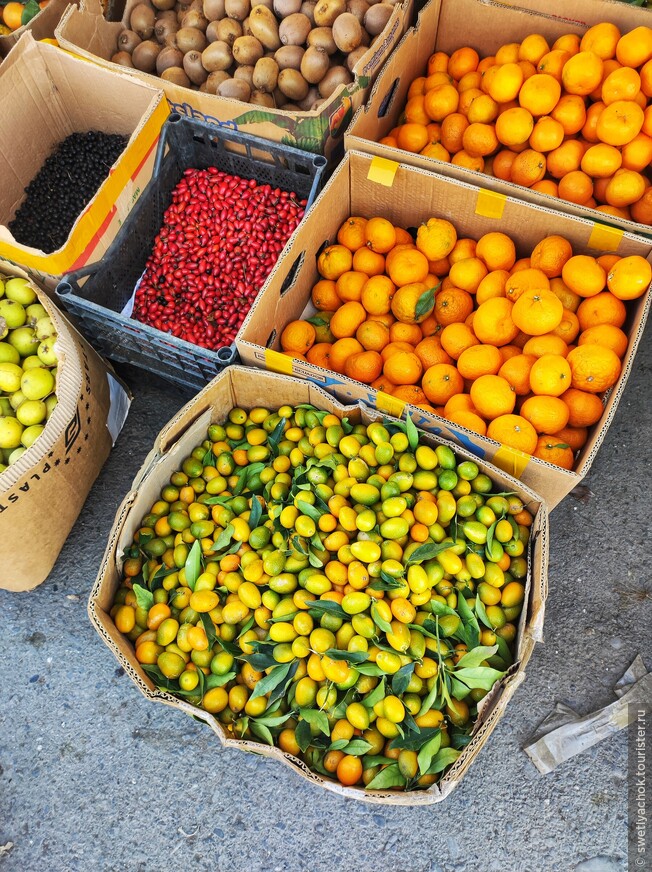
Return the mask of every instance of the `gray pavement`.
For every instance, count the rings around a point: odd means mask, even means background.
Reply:
[[[124,371],[136,395],[132,410],[116,448],[94,486],[77,525],[48,581],[30,594],[0,594],[0,872],[241,872],[617,872],[627,869],[626,734],[622,732],[542,777],[520,749],[558,700],[584,714],[613,701],[612,686],[639,651],[652,669],[652,590],[649,568],[652,346],[649,330],[614,422],[581,493],[568,498],[552,515],[552,547],[544,645],[539,646],[509,710],[455,793],[442,805],[414,809],[371,806],[316,789],[276,762],[221,748],[209,729],[171,709],[143,699],[86,619],[86,602],[116,509],[160,427],[184,402],[187,395],[133,369]]]

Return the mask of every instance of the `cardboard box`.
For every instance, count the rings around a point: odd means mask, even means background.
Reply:
[[[27,32],[0,66],[0,103],[3,107],[3,122],[0,128],[0,157],[5,168],[0,193],[0,257],[24,268],[35,278],[52,288],[63,273],[100,259],[150,178],[161,127],[170,112],[162,92],[128,76],[118,76],[74,57],[55,46],[35,42],[31,34]],[[37,173],[55,146],[73,132],[94,130],[129,136],[128,145],[95,195],[75,223],[64,246],[49,254],[16,242],[7,226],[24,197],[24,189]]]
[[[402,227],[414,227],[431,217],[446,217],[454,223],[460,237],[478,237],[492,230],[500,230],[515,240],[518,256],[528,256],[536,244],[548,234],[560,234],[570,241],[575,253],[599,254],[603,240],[594,223],[508,198],[501,199],[498,212],[492,196],[475,187],[421,170],[351,151],[330,180],[269,277],[235,340],[242,362],[306,378],[320,384],[342,401],[359,400],[401,417],[405,410],[404,402],[334,372],[280,354],[279,336],[287,322],[314,314],[310,301],[311,288],[318,279],[316,259],[323,246],[335,241],[338,228],[349,215],[383,216]],[[575,487],[587,472],[614,415],[632,365],[650,305],[650,290],[642,297],[628,304],[628,320],[624,326],[630,338],[620,377],[606,398],[604,415],[581,452],[572,473],[481,436],[415,407],[409,409],[415,423],[426,431],[442,435],[516,476],[544,497],[551,509]],[[652,262],[652,243],[623,233],[612,249],[622,256],[640,254]]]
[[[511,196],[539,205],[599,222],[603,236],[611,241],[610,247],[615,247],[623,231],[652,236],[652,227],[621,219],[507,182],[489,175],[377,143],[395,126],[405,106],[409,87],[413,80],[423,74],[431,54],[439,49],[448,53],[467,45],[476,49],[482,57],[492,55],[502,44],[521,41],[527,34],[540,33],[552,44],[561,34],[572,32],[581,35],[590,27],[602,21],[612,21],[624,33],[638,26],[652,24],[650,11],[616,0],[575,0],[571,6],[564,0],[521,0],[514,6],[486,0],[431,0],[421,12],[414,27],[409,30],[378,76],[367,103],[357,112],[345,138],[346,148],[365,152],[416,166],[485,188],[502,196]]]
[[[171,474],[194,447],[203,440],[209,423],[223,421],[227,411],[235,405],[248,409],[257,406],[276,408],[284,404],[309,403],[340,416],[347,416],[351,423],[369,423],[383,416],[363,406],[342,406],[318,387],[286,377],[237,366],[230,368],[211,382],[163,428],[117,513],[100,569],[89,599],[89,615],[95,628],[142,693],[149,699],[162,702],[207,722],[224,747],[242,749],[281,761],[315,784],[347,797],[378,803],[401,805],[424,805],[440,802],[454,789],[504,713],[508,702],[525,677],[525,667],[536,642],[541,640],[547,588],[548,522],[546,506],[538,495],[490,465],[480,461],[480,467],[504,490],[516,492],[535,517],[532,532],[525,607],[520,618],[516,660],[506,676],[486,698],[470,743],[448,773],[429,790],[404,793],[374,791],[370,794],[362,788],[344,787],[313,772],[301,761],[277,748],[255,742],[228,738],[218,720],[209,713],[156,688],[136,659],[133,646],[116,628],[110,615],[115,593],[121,582],[122,552],[132,543],[134,534]],[[427,445],[450,444],[427,435],[423,440]],[[471,458],[471,453],[451,445],[460,457]]]
[[[153,86],[164,88],[173,111],[204,121],[281,142],[337,160],[344,150],[343,135],[355,112],[362,104],[372,83],[384,63],[412,21],[413,0],[405,0],[396,6],[391,18],[374,46],[360,59],[354,71],[354,82],[335,92],[320,109],[308,112],[293,113],[264,108],[174,85],[153,75],[126,69],[110,62],[111,56],[115,53],[117,36],[125,26],[121,23],[105,21],[98,0],[81,0],[80,9],[72,6],[65,12],[55,33],[58,42],[64,48],[114,71],[130,75]],[[140,0],[127,0],[123,21],[127,22],[132,8]]]
[[[31,590],[47,578],[83,506],[89,491],[121,430],[127,415],[131,399],[120,381],[64,317],[40,287],[31,284],[56,327],[58,336],[55,348],[59,363],[55,391],[58,403],[42,434],[19,459],[0,474],[0,589],[15,591]],[[27,277],[25,272],[0,260],[0,274]],[[33,532],[36,519],[41,519],[38,525],[38,538]]]
[[[63,13],[68,5],[68,0],[50,0],[47,6],[26,25],[22,26],[12,33],[0,36],[0,57],[5,57],[24,33],[29,31],[35,40],[50,39],[54,37],[54,31]]]

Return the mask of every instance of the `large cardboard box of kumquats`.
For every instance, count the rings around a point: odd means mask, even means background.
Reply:
[[[433,217],[445,218],[454,224],[459,238],[477,239],[491,231],[502,231],[515,242],[517,257],[527,257],[543,238],[557,233],[570,242],[574,254],[602,255],[606,249],[621,256],[638,255],[652,262],[652,243],[628,234],[604,237],[592,222],[505,197],[496,202],[492,194],[471,185],[391,161],[350,151],[315,203],[310,214],[291,239],[283,257],[277,262],[235,340],[242,360],[248,364],[314,380],[342,401],[358,400],[400,416],[406,411],[406,402],[334,371],[281,354],[280,335],[288,322],[315,315],[310,293],[319,277],[316,260],[325,246],[336,242],[337,231],[348,216],[384,217],[402,228],[416,228]],[[450,439],[521,479],[545,498],[551,509],[573,489],[587,472],[613,418],[632,367],[650,305],[650,288],[642,296],[625,304],[627,345],[617,381],[603,399],[604,411],[599,421],[589,430],[588,439],[577,455],[571,472],[459,426],[419,408],[409,407],[416,424],[425,430]]]
[[[542,34],[550,46],[562,35],[570,33],[581,37],[589,28],[600,22],[612,22],[624,34],[640,26],[652,27],[652,16],[648,10],[617,0],[577,0],[571,4],[561,0],[519,0],[514,5],[487,0],[430,0],[420,13],[416,23],[407,33],[378,76],[367,102],[356,114],[345,136],[346,148],[366,152],[419,167],[480,186],[502,196],[511,196],[553,209],[588,218],[596,223],[596,231],[616,245],[622,231],[650,236],[652,231],[650,226],[621,218],[504,181],[486,172],[481,172],[379,143],[396,126],[405,106],[410,85],[417,78],[424,75],[429,57],[436,51],[450,53],[464,46],[473,47],[481,57],[491,56],[504,44],[520,42],[529,34]]]
[[[261,741],[234,738],[214,715],[157,687],[137,660],[133,644],[118,631],[111,616],[115,595],[121,583],[125,549],[131,548],[134,535],[171,476],[197,445],[201,444],[211,423],[223,423],[229,411],[236,406],[248,410],[260,406],[273,412],[285,405],[309,404],[356,424],[389,419],[381,413],[362,404],[342,405],[316,385],[278,374],[234,365],[220,374],[170,420],[161,432],[116,515],[98,575],[89,597],[88,612],[95,629],[146,698],[163,703],[206,722],[224,747],[253,752],[283,763],[314,784],[350,798],[377,803],[404,805],[425,805],[440,802],[455,788],[503,715],[512,696],[525,677],[525,668],[536,642],[542,641],[544,611],[547,592],[548,540],[548,515],[546,505],[539,495],[485,461],[476,461],[481,471],[491,477],[497,491],[514,493],[534,517],[527,554],[528,566],[524,606],[518,625],[514,663],[481,704],[469,743],[441,779],[426,790],[396,792],[344,786],[313,771],[299,758]],[[461,459],[476,459],[467,450],[430,434],[421,434],[421,441],[429,446],[450,445]]]
[[[70,6],[63,15],[54,35],[62,47],[117,73],[126,74],[155,87],[163,87],[173,111],[202,121],[255,135],[326,156],[334,164],[344,151],[344,133],[357,109],[361,106],[373,81],[411,22],[414,5],[413,0],[404,0],[394,3],[394,10],[382,31],[353,67],[351,83],[339,85],[319,106],[308,111],[287,110],[248,103],[181,86],[152,74],[118,65],[110,60],[117,51],[117,37],[130,21],[131,12],[141,0],[127,0],[121,21],[107,21],[97,0],[81,0],[80,7]]]
[[[57,361],[54,389],[57,403],[41,434],[23,454],[0,473],[0,588],[13,591],[30,590],[45,581],[81,511],[89,491],[105,461],[125,421],[130,403],[130,395],[98,355],[74,329],[41,288],[31,283],[39,303],[44,307],[56,331],[53,348]],[[3,282],[13,276],[27,277],[26,272],[0,260],[0,272]]]
[[[53,290],[62,273],[100,260],[151,177],[161,127],[170,112],[162,91],[126,76],[118,76],[73,56],[53,45],[37,42],[26,32],[0,66],[0,102],[4,108],[0,131],[0,157],[5,168],[0,189],[0,257],[24,268],[38,281]],[[16,241],[7,226],[23,201],[26,188],[57,145],[72,133],[93,130],[127,136],[129,142],[95,195],[77,218],[63,247],[47,253]]]

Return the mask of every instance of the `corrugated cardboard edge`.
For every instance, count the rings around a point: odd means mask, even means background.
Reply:
[[[347,182],[350,191],[354,171],[363,179],[368,179],[368,171],[374,158],[368,153],[349,151],[318,197],[310,213],[296,230],[253,304],[236,337],[236,344],[243,362],[258,367],[267,367],[266,348],[247,338],[264,319],[267,326],[273,319],[269,307],[278,305],[278,297],[272,289],[282,285],[288,297],[299,280],[303,269],[316,269],[314,262],[307,260],[327,237],[334,241],[332,206],[336,202],[341,212],[342,196],[337,197]],[[629,343],[619,379],[606,398],[603,418],[592,430],[587,444],[581,451],[575,470],[567,471],[534,457],[528,459],[522,478],[544,497],[550,509],[554,508],[586,475],[613,419],[627,382],[652,303],[652,293],[649,288],[645,295],[628,303]],[[378,402],[378,392],[347,377],[312,364],[276,355],[290,374],[324,384],[327,390],[340,397],[361,398],[369,396],[371,402]],[[495,456],[501,446],[496,442],[416,407],[405,405],[417,422],[427,422],[420,426],[458,442],[475,444],[490,461],[500,463]],[[573,232],[581,238],[590,239],[593,222],[510,198],[505,199],[505,214],[524,212],[523,224],[527,227],[527,212],[545,216],[556,233]],[[424,190],[428,186],[450,186],[460,189],[468,199],[476,202],[480,192],[472,184],[432,173],[402,162],[396,170],[415,175],[414,185]],[[620,238],[619,247],[625,247],[629,254],[638,253],[652,263],[652,242],[626,233]],[[308,290],[299,309],[291,315],[299,319],[310,296]],[[391,202],[391,188],[379,187],[384,201]],[[319,227],[319,241],[314,245],[311,235]],[[481,230],[498,229],[494,221]],[[286,289],[284,283],[292,274],[292,280]],[[276,344],[282,324],[276,334]],[[293,275],[294,265],[300,264]]]
[[[118,543],[129,539],[141,520],[138,512],[129,520],[139,493],[134,488],[143,484],[151,475],[157,475],[157,485],[174,469],[176,460],[168,454],[174,447],[183,452],[194,447],[194,440],[186,437],[193,423],[209,410],[214,420],[222,420],[228,408],[213,408],[212,398],[218,387],[228,387],[234,402],[244,387],[253,388],[267,407],[277,407],[285,403],[311,402],[319,407],[368,422],[381,415],[363,406],[343,406],[317,386],[284,376],[233,366],[220,375],[178,413],[161,431],[154,447],[117,512],[98,574],[88,601],[88,614],[95,629],[145,697],[169,705],[203,721],[213,730],[223,747],[241,749],[280,761],[314,784],[345,797],[377,804],[416,806],[438,803],[451,793],[492,732],[512,696],[525,677],[525,668],[536,642],[541,640],[547,590],[548,548],[548,510],[539,496],[516,480],[456,445],[424,434],[426,444],[447,444],[460,456],[472,460],[507,490],[515,492],[535,515],[529,551],[529,566],[526,587],[527,610],[523,612],[519,625],[518,659],[507,675],[486,699],[476,726],[473,739],[447,774],[429,790],[406,793],[394,792],[367,792],[361,788],[346,787],[325,779],[313,772],[301,761],[277,748],[254,742],[227,738],[218,720],[206,712],[155,688],[135,659],[133,647],[117,630],[107,611],[100,606],[100,598],[110,603],[120,581]],[[169,471],[165,463],[166,455],[172,463]]]

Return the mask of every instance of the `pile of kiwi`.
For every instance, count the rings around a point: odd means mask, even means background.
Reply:
[[[115,63],[157,75],[177,85],[258,105],[296,111],[315,110],[342,85],[353,82],[353,69],[362,56],[382,33],[398,0],[236,0],[143,0],[130,11],[128,28],[118,35],[116,51],[110,59]]]

